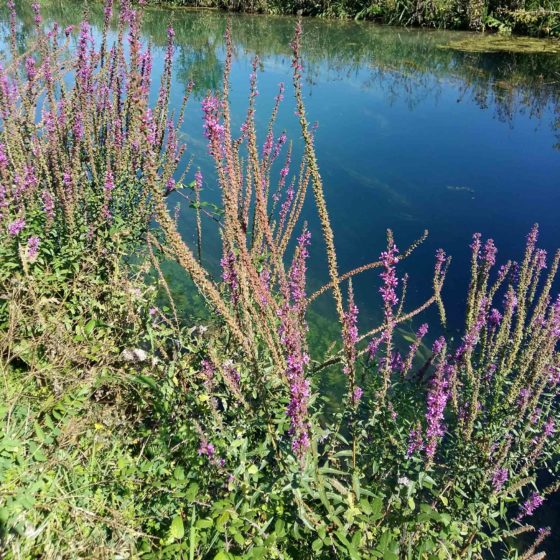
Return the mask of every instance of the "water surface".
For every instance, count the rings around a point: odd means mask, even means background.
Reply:
[[[465,33],[389,28],[369,23],[304,20],[305,97],[309,119],[317,121],[316,144],[342,272],[376,259],[383,246],[387,227],[394,231],[397,243],[402,249],[428,228],[430,238],[402,268],[411,274],[410,306],[429,295],[433,252],[441,246],[454,257],[445,293],[452,326],[460,323],[468,273],[468,245],[473,231],[494,238],[504,259],[520,255],[526,233],[534,222],[540,222],[544,247],[552,251],[560,241],[559,139],[560,57],[554,54],[466,53],[447,48],[451,42],[469,36]],[[220,87],[224,58],[223,35],[228,17],[216,11],[148,10],[142,34],[154,47],[156,80],[161,67],[168,23],[173,22],[177,42],[171,103],[178,108],[188,81],[194,79],[195,89],[182,133],[189,146],[185,162],[192,158],[206,176],[204,197],[215,202],[220,201],[201,129],[200,99],[211,89]],[[234,126],[240,126],[245,113],[251,61],[256,54],[260,58],[258,119],[261,132],[265,125],[280,81],[288,84],[286,99],[278,120],[277,133],[285,129],[295,142],[296,159],[302,148],[290,88],[291,76],[290,41],[296,21],[292,18],[237,15],[231,17],[236,52],[232,72],[232,102]],[[355,281],[362,323],[368,326],[379,320],[377,282],[374,273]],[[44,19],[66,25],[80,22],[85,4],[81,1],[42,1]],[[321,251],[319,224],[310,202],[305,211],[315,242],[310,265],[310,291],[321,285],[327,278]],[[29,1],[17,3],[20,20],[19,40],[22,44],[34,24]],[[210,265],[216,262],[219,243],[209,222],[205,227],[205,252]],[[192,212],[183,203],[181,228],[186,240],[193,241]],[[88,6],[90,22],[99,27],[102,8],[97,4]],[[317,309],[329,317],[329,298],[318,300]],[[171,197],[172,206],[180,199]],[[7,31],[5,12],[3,28]]]

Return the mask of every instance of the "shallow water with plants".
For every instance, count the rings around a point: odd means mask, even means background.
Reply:
[[[370,549],[380,558],[443,558],[467,553],[476,559],[503,545],[516,556],[511,525],[554,510],[558,358],[560,303],[552,299],[557,261],[550,260],[560,239],[560,60],[557,42],[382,27],[367,23],[304,20],[294,39],[295,18],[147,8],[138,29],[125,18],[109,17],[100,3],[42,1],[40,14],[29,2],[16,1],[17,22],[6,8],[1,13],[3,72],[20,72],[0,81],[3,139],[0,173],[7,184],[0,208],[9,218],[1,246],[1,277],[14,295],[0,299],[6,402],[0,416],[11,430],[0,449],[0,474],[9,473],[6,508],[0,503],[0,537],[17,546],[17,535],[39,535],[45,525],[53,534],[36,545],[46,556],[68,555],[63,529],[42,519],[41,507],[17,485],[25,476],[18,438],[32,440],[26,459],[51,483],[41,450],[61,440],[55,479],[70,497],[79,486],[73,511],[82,515],[85,549],[103,533],[99,552],[141,550],[149,557],[298,558],[313,545],[313,558],[361,558]],[[112,487],[103,488],[96,471],[96,448],[107,454]],[[37,61],[26,54],[14,71],[9,61],[38,35]],[[333,289],[336,266],[341,275],[360,267],[372,268]],[[123,420],[123,439],[113,444],[110,432]],[[90,402],[107,420],[80,413]],[[217,98],[227,76],[227,104]],[[274,193],[270,177],[279,175],[282,189]],[[406,313],[427,303],[431,306],[420,316]],[[60,25],[48,36],[37,31],[56,22]],[[80,437],[93,444],[80,456]],[[291,214],[302,204],[289,236]],[[14,94],[12,76],[25,84]],[[29,402],[15,398],[23,385]],[[68,335],[68,352],[60,354],[61,342]],[[295,193],[284,182],[294,176]],[[507,515],[520,502],[517,518]]]

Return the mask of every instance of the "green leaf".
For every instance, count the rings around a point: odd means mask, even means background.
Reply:
[[[184,536],[184,526],[182,518],[180,515],[176,515],[173,519],[170,529],[170,534],[173,538],[177,540],[181,540]]]
[[[97,323],[95,319],[90,319],[86,325],[85,324],[84,331],[86,335],[91,335]]]
[[[315,552],[317,552],[321,550],[323,546],[323,543],[321,539],[319,538],[317,538],[312,544],[312,550]]]

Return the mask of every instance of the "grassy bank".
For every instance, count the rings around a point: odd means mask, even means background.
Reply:
[[[560,36],[560,3],[556,0],[397,0],[219,0],[153,0],[154,3],[193,7],[211,7],[231,11],[271,14],[300,14],[308,16],[343,18],[368,19],[391,25],[432,27],[453,29],[488,30],[534,36]]]

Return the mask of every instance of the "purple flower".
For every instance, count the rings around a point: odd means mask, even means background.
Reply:
[[[531,516],[537,508],[541,506],[544,502],[544,498],[537,492],[533,492],[530,496],[521,507],[521,511],[516,518],[517,521],[521,521],[524,517]]]
[[[438,439],[444,435],[444,427],[443,422],[445,409],[449,395],[449,383],[447,378],[451,370],[445,363],[441,363],[431,383],[427,397],[427,408],[425,416],[427,421],[426,438],[427,442],[426,447],[426,455],[431,460],[435,454]]]
[[[539,270],[545,269],[546,267],[547,252],[543,249],[537,249],[535,257],[536,265]]]
[[[490,313],[489,316],[488,320],[489,324],[493,327],[497,327],[500,323],[502,319],[502,315],[497,309],[493,308]]]
[[[352,284],[350,283],[348,291],[348,309],[344,312],[343,323],[343,340],[345,348],[347,352],[347,362],[344,368],[344,373],[349,375],[353,369],[356,358],[356,344],[358,340],[358,328],[357,324],[358,318],[358,309],[354,302],[354,298]]]
[[[278,138],[276,143],[274,149],[272,156],[272,161],[276,160],[278,157],[281,151],[282,147],[285,143],[287,139],[286,133],[283,132]]]
[[[475,346],[478,342],[480,337],[480,333],[486,321],[486,312],[488,301],[484,296],[480,302],[477,317],[475,322],[464,336],[462,343],[457,350],[455,356],[456,359],[460,359],[465,354],[473,350]]]
[[[27,57],[25,61],[25,66],[28,80],[31,82],[35,79],[36,75],[36,63],[34,58],[32,57]]]
[[[272,131],[268,131],[266,139],[262,151],[263,159],[268,159],[270,156],[272,151],[273,145],[273,135]]]
[[[106,0],[103,12],[104,12],[104,17],[105,23],[108,23],[112,16],[113,0]]]
[[[239,372],[235,366],[232,360],[225,360],[222,365],[222,369],[225,376],[237,389],[240,383],[241,377]]]
[[[40,26],[42,20],[40,12],[40,6],[38,2],[34,2],[32,5],[32,9],[34,14],[34,22],[36,26]]]
[[[380,259],[385,270],[380,275],[383,281],[383,285],[379,290],[382,295],[382,298],[385,304],[385,315],[388,320],[392,315],[391,308],[398,303],[398,298],[396,292],[396,288],[398,285],[398,280],[396,275],[395,266],[398,261],[398,248],[393,244],[388,250],[381,253]]]
[[[203,176],[199,168],[196,172],[195,175],[195,188],[199,193],[202,189],[203,179]]]
[[[202,442],[201,440],[200,446],[198,450],[198,454],[201,455],[205,455],[209,457],[213,456],[215,452],[215,448],[213,444],[208,442],[207,440],[203,440]]]
[[[534,250],[536,243],[538,239],[539,229],[538,224],[534,224],[532,228],[527,237],[527,249],[530,253]]]
[[[551,436],[555,433],[555,422],[553,418],[549,417],[545,423],[544,425],[543,432],[543,438],[547,438]]]
[[[541,416],[543,411],[542,408],[538,407],[536,408],[535,408],[530,417],[530,421],[532,424],[536,424],[539,420]]]
[[[307,247],[310,245],[311,233],[305,228],[303,232],[297,239],[298,242],[293,260],[289,272],[288,281],[291,299],[296,306],[300,306],[304,303],[306,296],[305,290],[306,270],[307,272],[306,260],[309,254]]]
[[[220,261],[222,269],[222,279],[228,287],[234,304],[238,303],[239,297],[239,281],[235,265],[236,259],[234,253],[231,251],[223,256]]]
[[[204,383],[207,384],[211,383],[214,378],[215,373],[216,369],[214,365],[211,360],[207,359],[203,359],[201,362],[201,372],[204,378]]]
[[[305,287],[307,248],[310,239],[310,235],[305,228],[303,233],[298,239],[298,243],[288,276],[288,285],[283,288],[284,296],[284,303],[278,312],[280,323],[278,330],[281,342],[285,349],[286,363],[285,375],[288,381],[290,394],[290,400],[286,411],[290,421],[289,433],[292,438],[292,449],[297,458],[303,462],[306,452],[310,445],[309,434],[308,407],[310,395],[310,384],[305,375],[305,369],[310,360],[306,350],[305,332],[306,326],[302,316],[303,306],[305,302]]]
[[[8,231],[9,235],[16,237],[24,228],[26,224],[25,220],[23,218],[19,218],[14,221],[8,225]]]
[[[502,488],[506,481],[508,480],[509,476],[508,470],[505,468],[498,468],[494,473],[492,479],[492,485],[495,492],[499,492]]]
[[[358,404],[361,399],[363,395],[363,389],[358,386],[355,386],[353,393],[353,400],[354,404]]]
[[[0,143],[0,170],[4,170],[8,165],[8,160],[7,156],[5,152],[5,145]]]
[[[419,328],[416,334],[416,338],[414,342],[410,345],[408,353],[403,365],[403,374],[405,374],[411,369],[414,358],[417,352],[423,338],[428,332],[428,324],[424,323]]]
[[[67,192],[72,187],[73,181],[71,171],[67,170],[63,172],[63,183],[66,188]]]
[[[382,335],[376,338],[372,338],[367,347],[368,356],[371,361],[376,355],[382,342],[384,342],[386,337],[384,332]]]
[[[486,263],[488,267],[494,266],[496,262],[497,249],[492,239],[488,239],[485,243],[482,256],[482,260]]]
[[[559,384],[560,382],[560,367],[552,366],[550,366],[548,373],[548,380],[550,385],[554,386]]]
[[[143,117],[143,124],[145,131],[147,144],[150,149],[154,148],[156,141],[156,126],[154,122],[151,108],[147,108],[145,113]]]
[[[346,336],[346,342],[350,345],[355,345],[358,340],[358,332],[357,323],[358,313],[358,309],[354,302],[352,298],[348,305],[348,311],[345,312],[344,316],[347,327]]]
[[[446,342],[444,337],[440,337],[433,342],[432,351],[435,356],[436,355],[440,354],[445,346]]]
[[[223,125],[220,122],[220,102],[218,98],[212,95],[208,95],[202,102],[202,108],[204,115],[204,124],[203,126],[205,135],[209,141],[209,150],[212,155],[216,156],[221,155],[221,147],[224,137],[225,130]]]
[[[447,258],[446,255],[445,251],[443,249],[439,248],[436,252],[436,271],[440,273],[444,264],[445,264]]]
[[[513,290],[512,289],[508,290],[508,291],[504,297],[504,308],[506,313],[513,313],[514,309],[517,307],[518,301],[516,296]]]
[[[77,72],[76,70],[77,81],[83,89],[87,91],[89,88],[89,80],[91,75],[92,69],[90,65],[90,61],[88,55],[88,47],[93,40],[89,23],[87,21],[83,21],[80,26],[80,31],[77,49]]]
[[[527,405],[528,401],[531,396],[531,390],[528,388],[524,387],[520,389],[517,400],[517,404],[522,408],[523,408]]]
[[[497,368],[496,364],[493,363],[489,365],[487,370],[484,376],[483,377],[483,381],[487,382],[491,381],[495,373]]]
[[[171,192],[175,189],[176,183],[175,179],[172,177],[171,177],[167,180],[166,185],[166,193],[170,193]]]
[[[40,238],[37,236],[32,236],[28,238],[27,255],[30,261],[34,261],[37,258],[40,241]]]
[[[44,190],[41,196],[43,204],[43,209],[47,217],[48,221],[52,221],[54,218],[54,200],[52,196],[48,190]]]
[[[409,439],[406,457],[409,458],[416,452],[424,449],[424,443],[422,433],[420,426],[418,426],[411,430],[409,435]]]
[[[115,186],[113,174],[110,168],[107,168],[104,186],[104,202],[102,210],[102,214],[105,219],[110,220],[112,217],[109,207],[110,202],[112,197],[112,191],[114,190]]]
[[[84,127],[82,117],[80,113],[79,112],[75,114],[73,129],[74,135],[77,141],[79,141],[83,138],[84,132]]]
[[[471,249],[473,254],[473,258],[477,259],[478,260],[481,247],[481,233],[476,233],[474,234],[473,235],[473,240],[470,246]]]

